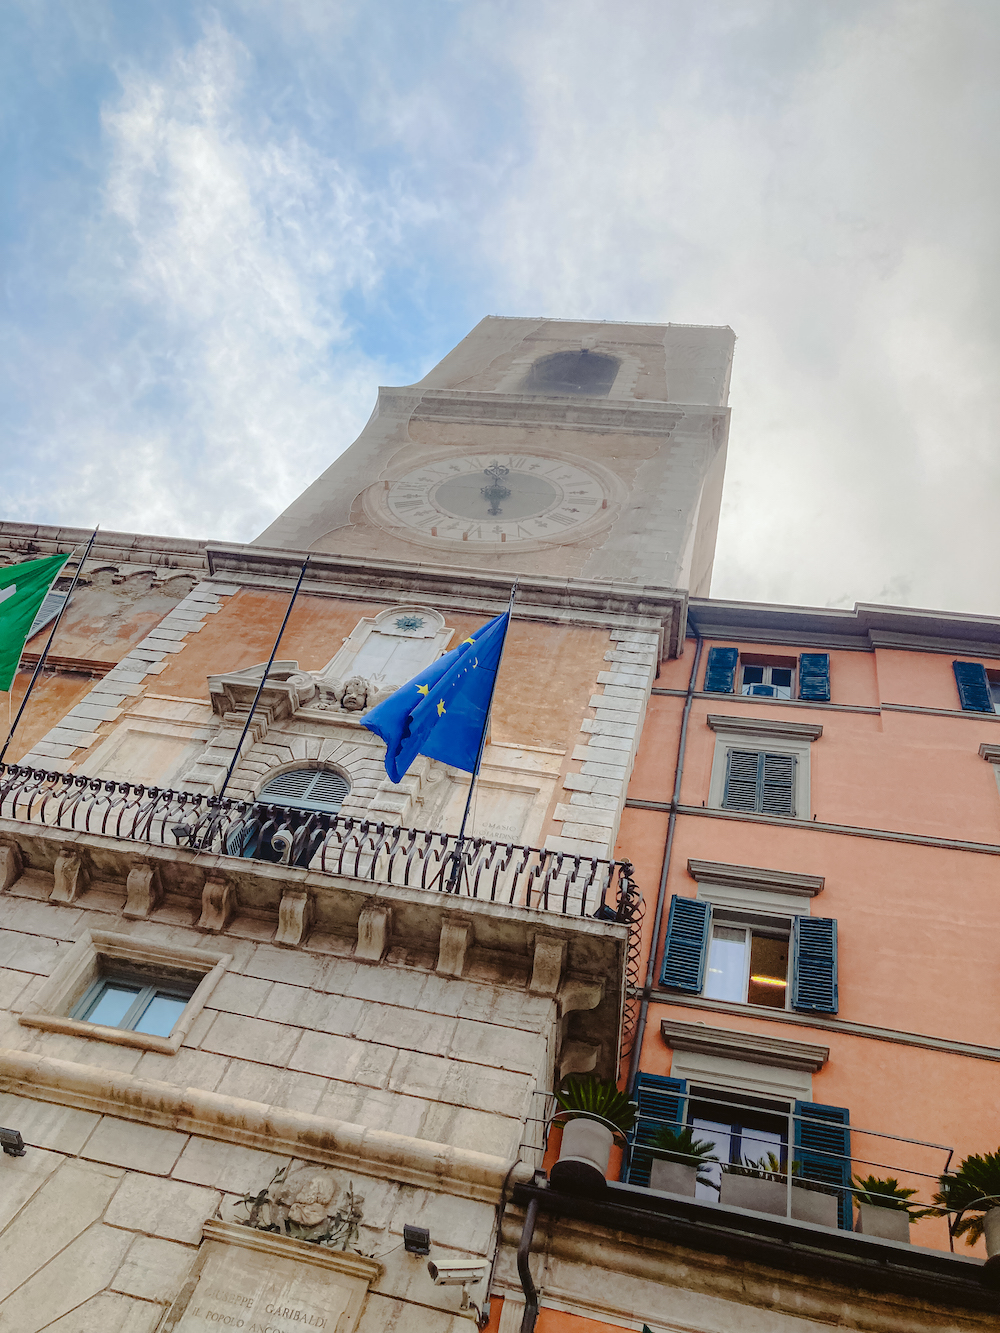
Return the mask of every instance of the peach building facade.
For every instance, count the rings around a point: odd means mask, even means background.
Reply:
[[[952,1248],[941,1216],[890,1237],[856,1230],[851,1175],[893,1175],[925,1199],[948,1162],[995,1145],[999,918],[992,902],[1000,844],[999,622],[870,606],[843,613],[708,600],[727,441],[730,329],[487,319],[418,385],[386,389],[360,439],[253,543],[185,542],[109,533],[94,548],[0,780],[0,1333],[299,1333],[457,1333],[472,1326],[498,1333],[806,1333],[830,1327],[896,1333],[993,1328],[1000,1308],[981,1249]],[[466,844],[456,842],[470,775],[421,757],[398,785],[385,776],[383,743],[361,724],[369,709],[505,608],[513,580],[519,587]],[[554,1095],[570,1077],[595,1075],[636,1097],[640,1117],[591,1188],[560,1187]],[[662,1126],[691,1126],[719,1158],[690,1190],[663,1179],[648,1139]],[[86,533],[0,523],[0,558],[9,563],[77,545]],[[269,674],[276,634],[306,559],[309,563]],[[28,643],[29,669],[47,639],[44,627]]]

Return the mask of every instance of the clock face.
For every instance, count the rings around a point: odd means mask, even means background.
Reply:
[[[391,524],[406,527],[431,540],[485,543],[538,542],[571,539],[584,524],[591,524],[608,506],[605,489],[593,473],[573,462],[530,454],[481,453],[465,455],[452,454],[410,471],[389,486],[383,501]]]

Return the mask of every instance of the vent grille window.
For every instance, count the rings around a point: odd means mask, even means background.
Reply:
[[[68,592],[49,591],[45,597],[31,625],[27,635],[27,640],[51,623],[60,612],[68,597]]]
[[[725,791],[722,808],[740,811],[794,817],[794,791],[796,758],[792,755],[732,749],[728,752]]]
[[[318,769],[295,769],[275,776],[265,784],[258,799],[263,803],[273,803],[302,809],[336,813],[341,807],[350,790],[350,784],[342,775],[332,770]]]

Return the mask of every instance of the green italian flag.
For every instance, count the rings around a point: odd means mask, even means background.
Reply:
[[[52,584],[69,558],[69,554],[58,554],[0,569],[0,691],[9,691],[18,667],[28,632]]]

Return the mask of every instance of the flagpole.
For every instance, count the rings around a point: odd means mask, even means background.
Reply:
[[[479,772],[489,729],[492,705],[515,600],[518,583],[516,579],[511,589],[504,633],[490,691],[485,718],[468,793],[457,843],[453,857],[453,865],[447,891],[452,893],[456,890],[461,868],[461,857],[474,789]]]
[[[250,727],[254,714],[273,664],[308,565],[310,557],[307,557],[301,568],[300,573],[268,661],[255,694],[247,719],[221,789],[218,795],[220,799],[224,794],[241,755],[242,747]]]
[[[45,646],[35,666],[25,694],[0,754],[0,763],[2,763],[44,664],[63,615],[77,584],[82,567],[89,555],[95,542],[99,526],[93,532],[83,556],[79,561],[66,597],[56,617]]]

